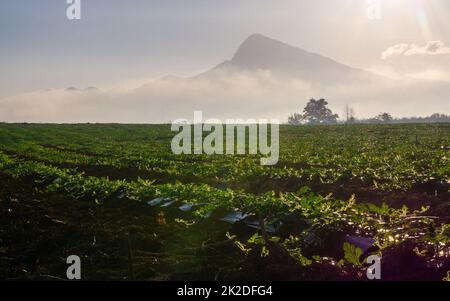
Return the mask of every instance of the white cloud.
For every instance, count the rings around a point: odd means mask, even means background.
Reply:
[[[385,60],[401,56],[406,56],[406,57],[419,55],[426,56],[431,55],[450,54],[450,47],[447,47],[444,42],[438,41],[430,41],[424,46],[418,46],[414,44],[407,44],[403,43],[392,46],[387,49],[383,52],[381,56],[383,60]]]
[[[410,45],[401,43],[403,44],[398,44],[388,48],[382,54],[382,58],[383,60],[398,56],[403,55],[410,47]]]

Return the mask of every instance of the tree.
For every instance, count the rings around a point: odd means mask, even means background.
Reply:
[[[348,105],[346,105],[345,108],[345,115],[346,121],[347,123],[351,123],[355,122],[356,118],[355,117],[355,112],[353,108]]]
[[[384,122],[392,122],[393,120],[393,118],[391,114],[387,113],[381,113],[383,114],[379,114],[376,118],[378,120]]]
[[[293,125],[300,125],[302,123],[303,119],[303,115],[296,113],[295,113],[290,116],[289,116],[288,120],[288,124]]]
[[[303,110],[303,114],[295,113],[291,115],[288,119],[288,123],[292,125],[297,125],[301,124],[305,122],[309,124],[330,124],[337,123],[337,119],[340,117],[336,114],[333,114],[331,110],[327,107],[328,103],[325,99],[318,99],[320,100],[311,99]]]
[[[337,119],[340,117],[336,114],[333,114],[331,110],[327,107],[328,103],[325,99],[318,99],[320,100],[311,99],[306,106],[303,111],[303,120],[310,124],[324,124],[337,123]]]
[[[450,116],[445,115],[445,114],[436,113],[434,114],[433,114],[428,118],[432,121],[437,122],[445,122],[449,120],[450,118]]]

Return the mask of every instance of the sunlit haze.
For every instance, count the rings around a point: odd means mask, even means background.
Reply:
[[[235,116],[239,111],[244,116],[286,118],[289,113],[300,108],[312,97],[325,97],[336,111],[341,112],[345,104],[353,105],[360,116],[372,116],[383,110],[402,116],[430,114],[435,112],[450,113],[449,103],[445,98],[450,92],[450,2],[445,0],[380,0],[379,18],[370,18],[367,1],[355,0],[327,1],[272,0],[226,1],[181,0],[165,1],[81,1],[82,20],[67,20],[66,15],[67,1],[50,1],[0,0],[0,121],[95,122],[164,122],[190,113],[195,109],[202,109],[214,116]],[[241,44],[254,33],[330,58],[344,65],[365,70],[383,78],[383,82],[366,86],[348,82],[337,87],[324,80],[320,86],[311,86],[302,78],[282,79],[264,68],[223,78],[207,78],[186,82],[186,78],[194,77],[233,57]],[[99,88],[93,93],[67,93],[68,86],[83,90],[88,87]],[[242,108],[236,112],[234,102],[240,103]],[[394,98],[399,102],[397,108],[393,103]]]

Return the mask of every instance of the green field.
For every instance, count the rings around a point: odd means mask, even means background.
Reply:
[[[174,134],[168,125],[130,125],[82,124],[78,125],[0,124],[0,279],[65,279],[65,258],[74,253],[82,258],[83,279],[198,280],[269,280],[365,280],[367,265],[364,260],[370,253],[382,256],[383,280],[443,280],[450,269],[450,124],[291,126],[280,126],[280,159],[276,166],[261,166],[258,155],[173,155],[169,146]],[[357,245],[369,240],[371,247],[366,249]]]

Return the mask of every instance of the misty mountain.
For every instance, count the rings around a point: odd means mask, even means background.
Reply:
[[[76,91],[80,91],[81,90],[76,87],[70,86],[72,87],[68,87],[64,90],[70,92]]]
[[[397,117],[430,115],[437,112],[450,114],[450,103],[447,98],[450,93],[450,82],[442,80],[427,80],[405,76],[394,80],[376,76],[371,73],[342,64],[329,58],[300,49],[255,33],[246,39],[238,48],[232,58],[201,74],[191,77],[168,76],[149,80],[143,85],[127,89],[120,87],[109,89],[97,89],[93,87],[82,89],[74,87],[24,93],[9,97],[0,100],[0,120],[20,122],[108,122],[141,123],[156,122],[163,123],[181,118],[190,118],[195,110],[201,110],[207,118],[218,118],[223,120],[227,118],[260,118],[286,120],[290,114],[301,111],[310,98],[324,98],[328,101],[333,112],[341,115],[345,106],[349,105],[354,109],[358,118],[372,117],[384,112],[388,112]]]
[[[326,85],[339,83],[342,84],[368,83],[380,79],[369,72],[354,68],[337,62],[329,58],[294,47],[277,40],[258,34],[253,34],[242,43],[231,60],[226,61],[198,76],[203,77],[213,77],[224,72],[229,72],[254,71],[261,70],[270,71],[274,76],[282,78],[288,77],[314,84],[322,84]]]
[[[99,91],[99,89],[98,88],[94,86],[89,86],[91,87],[87,87],[83,90],[86,91]]]
[[[83,89],[80,89],[76,87],[72,86],[70,87],[68,87],[64,90],[69,92],[84,91],[98,91],[100,90],[96,87],[92,86],[87,87]]]

